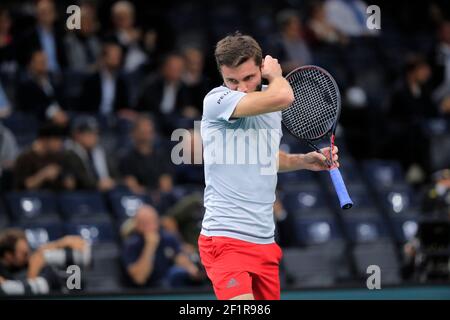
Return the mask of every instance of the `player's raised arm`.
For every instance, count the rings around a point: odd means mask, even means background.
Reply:
[[[280,65],[277,60],[268,55],[265,58],[261,69],[262,77],[268,80],[269,84],[267,89],[263,91],[250,92],[241,99],[237,105],[232,115],[233,118],[236,118],[250,116],[284,110],[286,108],[294,101],[294,95],[292,89],[288,82],[282,75],[282,70]]]

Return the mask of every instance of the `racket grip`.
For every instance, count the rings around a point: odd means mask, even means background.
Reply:
[[[338,168],[334,168],[330,170],[329,170],[332,182],[333,182],[334,187],[339,199],[341,208],[344,209],[350,209],[353,205],[353,204],[352,200],[351,200],[346,187],[339,170]]]

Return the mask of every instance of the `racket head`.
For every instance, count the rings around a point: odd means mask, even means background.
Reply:
[[[340,115],[341,107],[341,96],[336,82],[329,72],[319,66],[311,65],[307,65],[298,68],[290,72],[286,77],[291,86],[294,93],[294,101],[289,107],[282,111],[282,121],[285,127],[296,137],[310,141],[318,140],[322,138],[330,132],[334,133]]]

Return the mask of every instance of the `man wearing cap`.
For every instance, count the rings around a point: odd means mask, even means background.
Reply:
[[[94,117],[86,116],[80,116],[74,120],[71,132],[72,139],[66,143],[66,149],[68,152],[68,160],[69,166],[74,174],[77,189],[96,189],[100,191],[108,191],[112,189],[116,186],[116,179],[117,175],[115,167],[103,148],[99,144],[99,130],[97,122]]]
[[[73,189],[75,185],[74,179],[70,171],[67,166],[65,154],[63,150],[63,132],[61,128],[52,124],[45,124],[40,128],[38,137],[29,148],[22,152],[17,159],[13,171],[13,176],[15,189],[20,190],[49,190],[58,191],[64,189]]]

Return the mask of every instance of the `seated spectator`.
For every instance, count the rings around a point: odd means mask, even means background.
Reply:
[[[17,190],[48,190],[59,191],[65,189],[74,189],[74,179],[67,167],[66,159],[63,150],[63,136],[61,128],[53,125],[43,125],[39,131],[38,138],[33,142],[31,146],[22,152],[18,157],[14,166],[13,173],[14,185]]]
[[[430,215],[448,217],[450,220],[450,169],[444,169],[436,172],[432,175],[432,183],[425,188],[425,192],[424,197],[422,201],[422,210],[423,214]]]
[[[160,229],[159,219],[158,214],[155,209],[149,206],[142,206],[137,212],[135,217],[125,223],[123,231],[124,238],[123,255],[123,261],[126,271],[128,277],[133,285],[144,287],[166,286],[173,287],[178,287],[193,284],[200,279],[200,272],[198,268],[181,250],[181,244],[177,239],[168,233]]]
[[[176,184],[182,184],[191,185],[189,184],[204,186],[204,176],[203,155],[203,151],[200,133],[197,130],[191,129],[182,137],[181,145],[183,152],[183,161],[175,166],[175,180]]]
[[[124,71],[127,73],[131,73],[138,70],[143,64],[147,62],[147,57],[141,45],[142,41],[142,31],[135,27],[135,12],[134,5],[128,1],[118,1],[112,6],[111,13],[114,30],[114,39],[124,50]]]
[[[450,114],[450,21],[443,21],[438,28],[438,38],[439,42],[437,42],[431,56],[432,66],[432,82],[434,91],[433,94],[433,99],[435,103],[439,105],[441,113],[448,115]]]
[[[363,0],[327,0],[325,3],[325,8],[327,19],[331,25],[343,34],[349,37],[355,37],[371,35],[377,35],[379,30],[375,29],[372,30],[367,27],[366,23],[368,16],[366,12],[368,6]]]
[[[91,260],[89,244],[79,236],[66,236],[53,242],[46,243],[32,252],[24,231],[20,229],[7,229],[0,232],[0,295],[24,295],[47,294],[51,292],[62,292],[62,288],[66,285],[65,280],[57,270],[57,268],[65,268],[70,264],[76,264],[81,267],[89,265]],[[25,279],[21,278],[20,272],[26,271]]]
[[[15,51],[15,43],[16,37],[12,33],[12,21],[9,10],[1,6],[0,7],[0,71],[2,75],[8,78],[13,78],[16,74],[18,65],[16,60],[17,58],[17,54]],[[10,105],[5,102],[5,95],[2,95],[2,89],[0,84],[0,118],[8,115],[10,110],[3,108],[7,106],[10,107]],[[4,114],[6,110],[7,114]]]
[[[44,51],[33,51],[28,66],[28,73],[25,79],[19,83],[16,100],[17,108],[22,111],[35,115],[42,124],[48,120],[62,127],[66,127],[68,122],[68,116],[61,106],[62,97],[58,95],[59,90],[49,73],[48,62],[47,57]]]
[[[102,46],[98,72],[87,78],[83,86],[82,103],[79,110],[100,115],[107,117],[113,114],[127,113],[129,98],[126,84],[121,72],[122,50],[119,45],[112,42],[105,42]]]
[[[311,4],[309,20],[307,26],[310,33],[310,41],[318,44],[322,43],[329,44],[342,44],[344,45],[348,43],[348,38],[334,27],[335,26],[331,25],[327,19],[324,3],[321,1],[316,1]]]
[[[1,83],[0,81],[0,118],[5,118],[10,115],[11,111],[11,105],[7,96],[5,92]]]
[[[288,73],[294,69],[303,65],[307,65],[312,63],[312,58],[310,50],[304,38],[304,34],[302,24],[298,12],[291,10],[283,10],[277,14],[277,22],[279,27],[280,33],[271,38],[269,52],[280,61],[284,73]]]
[[[170,165],[170,158],[167,150],[157,147],[155,143],[156,134],[153,122],[149,117],[141,116],[136,120],[132,129],[131,136],[133,142],[133,146],[130,152],[123,157],[120,164],[120,170],[126,184],[132,192],[143,194],[156,190],[167,193],[171,192],[173,187],[172,174],[172,169]]]
[[[76,189],[81,190],[98,190],[102,192],[112,190],[117,184],[117,173],[111,157],[106,154],[104,149],[99,145],[99,130],[97,122],[94,117],[86,116],[80,116],[74,120],[71,133],[73,138],[66,143],[67,157],[67,162],[70,169],[74,176]]]
[[[138,111],[149,112],[155,117],[155,122],[161,127],[159,128],[165,135],[170,135],[172,130],[179,127],[175,123],[177,118],[183,111],[186,107],[191,105],[191,99],[188,89],[182,79],[185,67],[183,57],[177,54],[171,53],[163,61],[159,74],[151,76],[146,80],[139,96],[137,108]]]
[[[429,143],[421,125],[425,119],[437,116],[437,110],[432,102],[429,88],[427,86],[431,73],[428,63],[420,56],[412,56],[407,59],[404,74],[391,95],[387,118],[387,123],[389,127],[389,150],[388,154],[392,157],[401,160],[405,170],[409,170],[411,165],[417,165],[423,173],[428,167],[429,147]]]
[[[97,34],[99,26],[97,19],[95,8],[92,4],[86,3],[81,4],[81,25],[79,30],[73,30],[68,33],[65,38],[65,43],[68,61],[68,66],[71,70],[83,73],[87,72],[94,71],[101,49],[101,44]]]
[[[19,46],[20,59],[26,62],[25,54],[32,51],[41,50],[44,52],[48,59],[48,70],[55,76],[59,74],[67,66],[67,59],[64,45],[63,30],[57,26],[57,15],[54,2],[51,0],[41,0],[36,2],[36,26],[24,35]]]
[[[11,188],[12,183],[11,178],[12,171],[16,157],[18,156],[19,150],[16,139],[15,138],[11,131],[0,123],[0,186],[0,190],[7,190]]]
[[[204,55],[200,49],[194,47],[188,47],[183,50],[183,56],[185,60],[185,70],[183,74],[182,79],[186,85],[190,93],[192,106],[187,106],[183,112],[183,117],[195,119],[200,117],[202,112],[203,99],[211,88],[209,82],[204,73]]]

